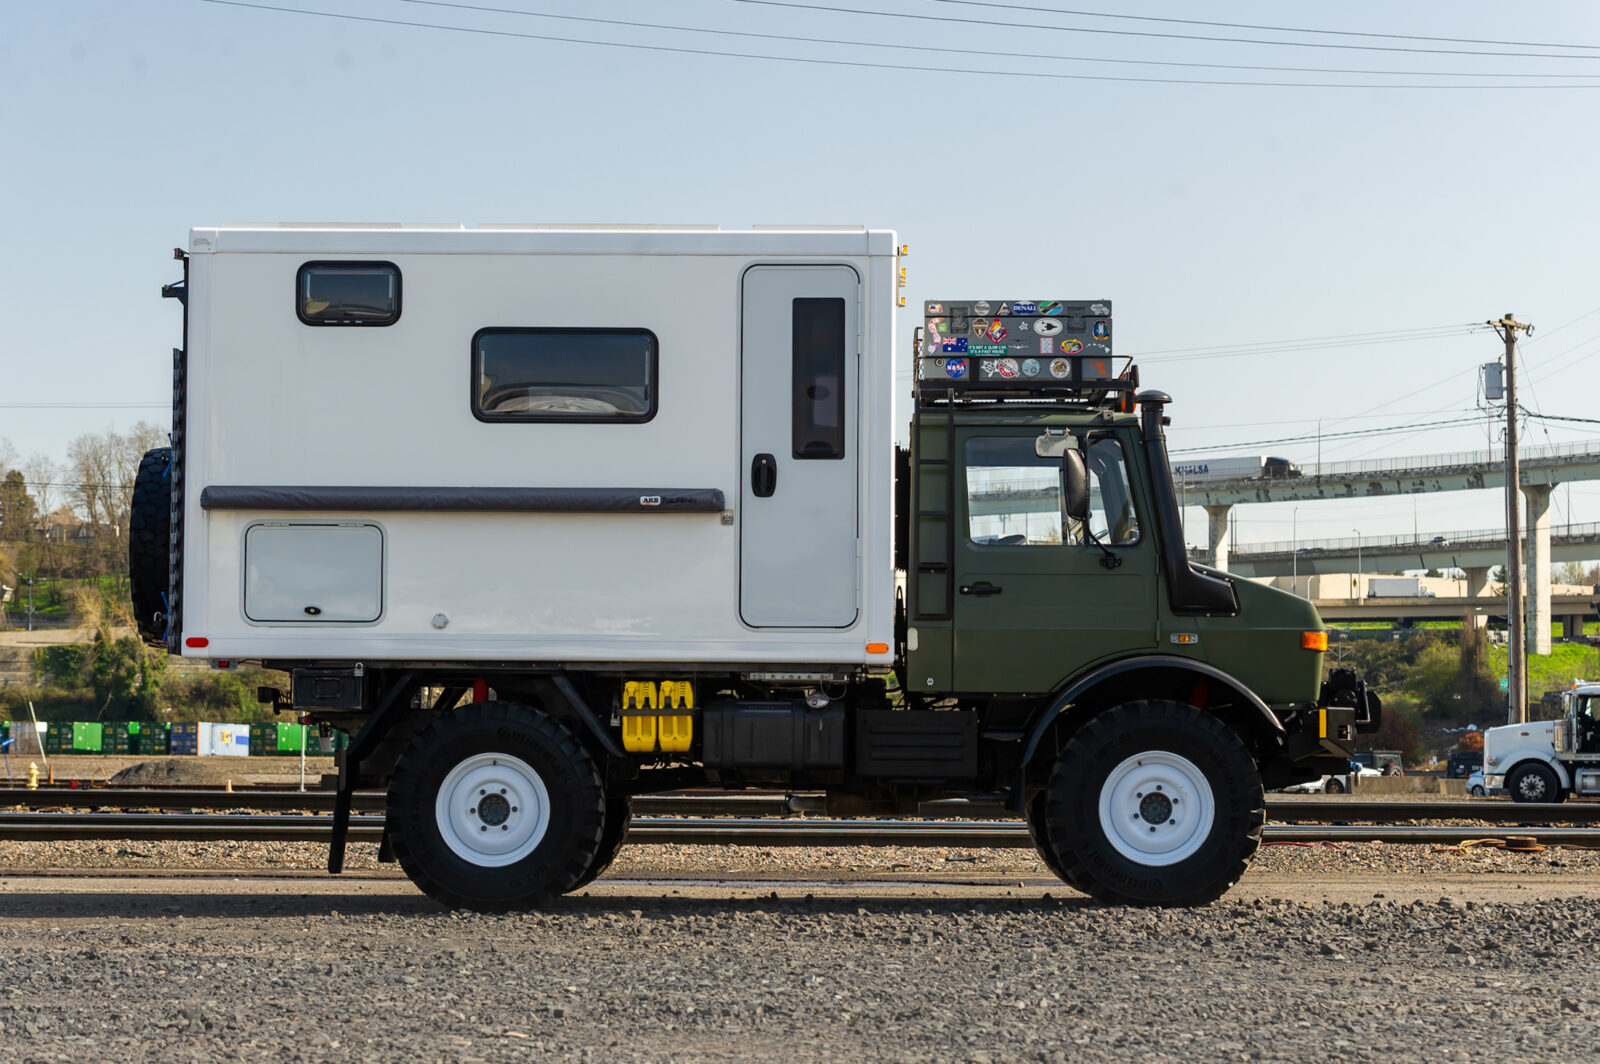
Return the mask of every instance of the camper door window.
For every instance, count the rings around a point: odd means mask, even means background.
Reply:
[[[299,267],[296,279],[296,308],[299,319],[307,325],[338,326],[385,326],[394,324],[400,316],[401,277],[398,266],[385,262],[308,262]]]
[[[472,399],[474,416],[485,422],[642,422],[650,420],[657,410],[657,338],[649,330],[617,328],[490,328],[479,331],[472,340]]]

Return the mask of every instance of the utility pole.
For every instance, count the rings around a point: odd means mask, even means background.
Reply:
[[[1522,553],[1520,530],[1520,473],[1517,430],[1517,402],[1515,364],[1516,334],[1520,331],[1532,334],[1533,326],[1516,322],[1513,314],[1507,312],[1501,320],[1488,322],[1500,335],[1504,343],[1507,410],[1506,437],[1506,474],[1508,661],[1508,724],[1525,723],[1527,719],[1526,658],[1523,606]]]

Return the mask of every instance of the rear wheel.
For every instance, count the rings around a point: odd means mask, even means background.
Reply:
[[[1555,773],[1546,765],[1535,761],[1518,766],[1507,776],[1505,788],[1514,801],[1525,803],[1560,803],[1565,797]]]
[[[1220,896],[1239,879],[1258,847],[1265,820],[1264,793],[1256,764],[1240,739],[1218,719],[1183,703],[1153,700],[1121,704],[1090,721],[1068,742],[1050,776],[1045,811],[1046,841],[1065,881],[1102,901],[1123,904],[1179,906],[1205,904]]]
[[[589,884],[609,868],[622,847],[631,823],[631,796],[620,795],[607,798],[603,829],[594,860],[572,889],[576,890]]]
[[[575,887],[597,858],[605,819],[605,801],[599,773],[587,750],[561,721],[517,703],[474,703],[441,716],[416,736],[396,764],[387,802],[387,822],[395,858],[417,886],[447,906],[497,912],[539,907]]]
[[[1328,794],[1340,794],[1344,793],[1345,788],[1342,782],[1336,778],[1329,778],[1323,788],[1323,793]]]

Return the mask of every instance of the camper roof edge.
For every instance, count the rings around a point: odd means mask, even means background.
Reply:
[[[401,227],[386,224],[363,227],[327,226],[196,227],[189,232],[190,254],[238,253],[369,254],[453,253],[476,254],[558,254],[792,256],[894,256],[898,250],[896,233],[891,230],[870,230],[859,227],[774,229],[582,228],[528,228]]]

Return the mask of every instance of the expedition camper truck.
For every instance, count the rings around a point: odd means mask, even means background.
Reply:
[[[821,789],[830,814],[897,813],[939,797],[1001,802],[1028,821],[1043,859],[1069,883],[1101,899],[1139,904],[1203,904],[1235,883],[1258,847],[1264,790],[1346,769],[1356,732],[1377,727],[1379,704],[1348,669],[1323,684],[1325,629],[1307,601],[1188,564],[1164,443],[1166,394],[1138,392],[1134,367],[1113,368],[1110,303],[1008,300],[928,303],[916,336],[909,450],[894,447],[895,315],[902,249],[892,232],[860,229],[278,227],[196,228],[182,251],[184,343],[175,353],[172,446],[146,455],[135,489],[131,561],[142,633],[183,656],[287,670],[291,690],[261,689],[262,700],[352,736],[341,763],[329,869],[340,869],[354,788],[389,790],[381,858],[397,860],[422,889],[447,904],[495,911],[539,905],[603,872],[626,837],[633,796],[684,787]]]

